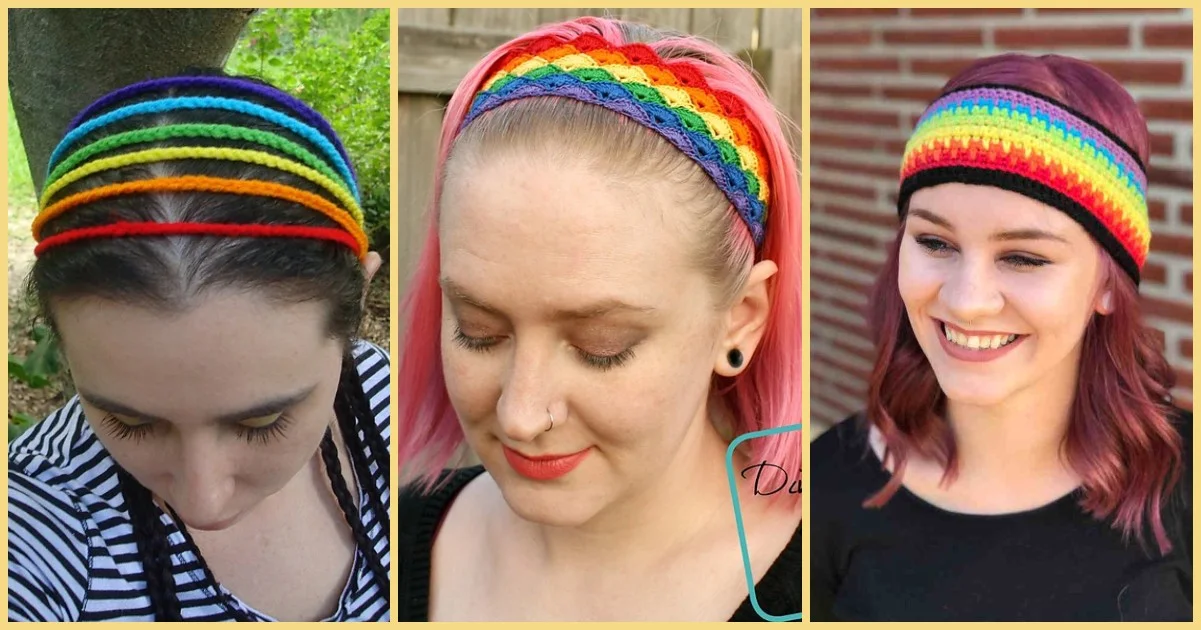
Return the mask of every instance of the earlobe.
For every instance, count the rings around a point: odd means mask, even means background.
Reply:
[[[1096,309],[1099,314],[1106,315],[1111,314],[1113,310],[1112,301],[1112,291],[1107,290],[1102,293],[1103,294],[1099,297]]]

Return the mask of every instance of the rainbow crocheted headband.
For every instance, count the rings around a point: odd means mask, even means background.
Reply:
[[[121,88],[95,101],[73,119],[66,134],[51,154],[33,228],[37,256],[55,246],[96,238],[121,238],[137,236],[191,235],[318,239],[347,245],[364,259],[368,248],[358,186],[347,152],[327,121],[305,104],[276,88],[236,77],[180,76],[149,80]],[[325,215],[338,224],[339,228],[318,228],[299,226],[116,222],[112,224],[69,229],[43,239],[42,227],[65,212],[98,200],[119,196],[165,192],[198,192],[269,197],[290,201]],[[320,195],[280,183],[193,176],[151,178],[101,185],[58,198],[65,189],[96,173],[136,165],[181,160],[216,160],[252,163],[303,178],[325,191],[337,204]],[[315,152],[282,135],[256,127],[225,124],[154,124],[156,113],[197,109],[230,111],[273,124],[304,140]],[[97,137],[97,133],[117,122],[145,116],[148,126]],[[179,89],[218,90],[223,96],[172,96],[171,91]],[[122,106],[128,99],[161,92],[162,97]],[[231,141],[254,145],[255,149],[229,147]],[[80,147],[80,140],[91,135],[94,140]]]
[[[588,34],[566,42],[552,37],[539,38],[503,57],[496,66],[498,70],[483,84],[463,122],[463,126],[504,103],[528,97],[559,96],[595,104],[624,115],[653,130],[696,161],[725,194],[746,223],[757,246],[762,243],[769,199],[768,158],[740,99],[728,92],[711,88],[702,73],[686,60],[665,61],[646,44],[633,44],[615,48],[599,36]]]
[[[902,163],[898,212],[905,213],[910,196],[919,189],[951,182],[993,186],[1017,192],[1061,210],[1077,221],[1104,247],[1137,284],[1149,248],[1150,232],[1146,197],[1147,183],[1145,168],[1135,152],[1103,126],[1063,104],[1027,90],[1003,85],[978,85],[949,91],[930,105],[920,119],[906,147]]]

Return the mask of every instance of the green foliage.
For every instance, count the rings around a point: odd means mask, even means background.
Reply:
[[[47,326],[39,324],[32,329],[32,336],[35,342],[35,346],[28,356],[23,358],[9,353],[8,366],[10,378],[14,378],[33,388],[43,388],[51,384],[51,378],[59,373],[62,369],[62,364],[60,358],[58,341]]]
[[[6,99],[8,103],[8,154],[8,180],[9,184],[8,197],[10,207],[15,206],[26,208],[32,208],[36,203],[31,174],[11,100]]]
[[[372,9],[264,9],[252,18],[226,64],[226,71],[262,78],[303,100],[326,117],[343,141],[357,171],[368,233],[376,250],[386,248],[388,241],[390,180],[389,170],[390,105],[389,24],[388,11]]]

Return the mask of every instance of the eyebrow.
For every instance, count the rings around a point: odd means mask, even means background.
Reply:
[[[617,312],[625,312],[648,313],[656,311],[655,307],[628,304],[619,300],[610,298],[580,308],[555,310],[552,317],[557,320],[586,320],[600,317]],[[494,315],[504,316],[501,310],[468,294],[463,288],[448,278],[444,277],[438,281],[443,290],[452,298]]]
[[[1039,240],[1051,240],[1067,244],[1068,240],[1059,235],[1043,230],[1031,228],[1011,230],[992,234],[989,240],[996,241]],[[930,211],[918,208],[910,210],[908,214],[919,217],[946,229],[954,231],[952,224],[944,218]]]
[[[252,406],[239,411],[223,414],[217,417],[217,421],[221,423],[235,423],[250,419],[265,417],[279,413],[307,398],[318,386],[315,384],[295,393],[263,401]],[[128,416],[155,422],[170,422],[166,419],[152,414],[144,413],[122,403],[111,400],[103,396],[77,388],[77,392],[80,397],[99,409],[109,413]]]

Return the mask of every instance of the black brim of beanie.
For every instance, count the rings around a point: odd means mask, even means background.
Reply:
[[[918,190],[947,183],[960,183],[995,187],[1021,194],[1063,211],[1083,227],[1114,259],[1125,273],[1132,278],[1136,286],[1140,285],[1141,277],[1139,267],[1132,256],[1121,243],[1096,216],[1079,203],[1062,193],[1034,180],[1015,174],[974,167],[955,166],[934,168],[917,173],[903,180],[900,187],[897,205],[898,214],[903,220],[911,195]]]

